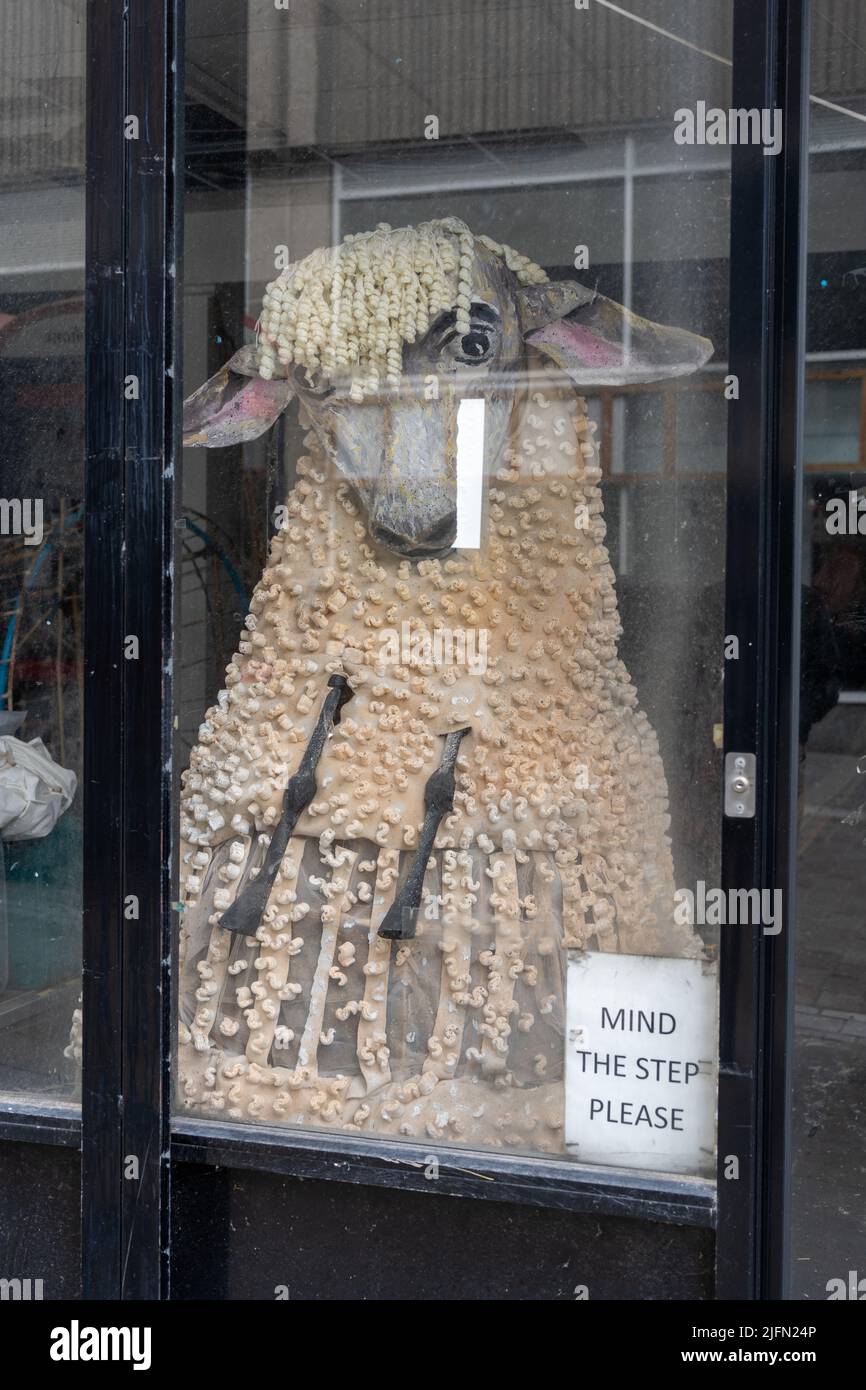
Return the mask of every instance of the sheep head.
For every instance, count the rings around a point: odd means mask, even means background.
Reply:
[[[359,495],[371,540],[401,556],[416,559],[441,555],[453,547],[457,528],[457,443],[459,406],[466,398],[484,400],[484,474],[495,472],[508,437],[511,415],[531,350],[541,354],[552,368],[583,390],[682,375],[700,368],[713,351],[710,342],[683,330],[652,323],[574,281],[549,282],[542,270],[509,248],[473,235],[462,223],[451,220],[395,231],[383,227],[366,237],[350,238],[337,250],[316,252],[267,288],[258,345],[242,349],[184,404],[184,443],[190,447],[221,447],[252,440],[270,427],[295,395],[324,452]]]

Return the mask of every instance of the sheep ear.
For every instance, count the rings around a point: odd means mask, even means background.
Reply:
[[[220,448],[247,442],[259,437],[269,429],[289,403],[292,393],[291,383],[284,377],[268,380],[259,377],[254,347],[248,345],[236,353],[221,369],[186,400],[183,407],[183,447]]]
[[[564,371],[581,389],[652,381],[685,375],[700,369],[714,352],[711,341],[682,329],[659,324],[643,318],[614,301],[571,281],[523,288],[518,292],[518,310],[525,341]]]

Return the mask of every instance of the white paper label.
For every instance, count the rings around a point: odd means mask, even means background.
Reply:
[[[567,1150],[582,1162],[707,1176],[714,1172],[717,1053],[717,978],[715,965],[698,960],[594,953],[569,952],[567,971],[565,1099],[565,1139]]]
[[[465,398],[459,402],[457,416],[456,487],[457,524],[454,545],[455,549],[479,549],[481,544],[482,501],[484,480],[484,442],[486,402],[484,398]]]

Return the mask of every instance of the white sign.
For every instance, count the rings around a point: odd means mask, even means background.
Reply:
[[[706,1176],[714,1172],[717,1057],[717,967],[700,960],[593,953],[569,952],[567,971],[565,1100],[565,1140],[568,1151],[583,1162]]]
[[[456,484],[457,529],[454,544],[455,549],[479,549],[481,544],[482,499],[484,478],[484,439],[486,402],[484,398],[464,398],[459,402],[457,417]]]

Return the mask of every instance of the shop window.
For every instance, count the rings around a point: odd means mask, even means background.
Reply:
[[[866,722],[866,524],[864,520],[863,365],[866,360],[866,286],[862,269],[866,256],[861,193],[866,169],[866,128],[855,110],[829,112],[812,105],[808,226],[808,302],[802,629],[800,677],[800,767],[795,989],[792,1226],[789,1273],[791,1297],[813,1300],[863,1297],[857,1290],[864,1235],[862,1171],[849,1155],[862,1152],[864,1129],[861,1079],[866,1058],[866,947],[864,943],[863,882]],[[810,90],[820,99],[848,107],[860,51],[831,8],[817,6],[813,27]]]
[[[727,158],[672,141],[673,112],[694,96],[727,104],[728,71],[612,12],[452,3],[430,12],[343,6],[339,16],[260,9],[250,22],[231,4],[188,7],[184,510],[188,518],[179,638],[180,930],[178,1109],[189,1117],[562,1156],[589,1163],[703,1174],[714,1172],[716,948],[721,917],[706,907],[719,877],[718,730],[723,659],[723,493],[689,492],[679,473],[722,472],[727,428],[718,355],[725,352]],[[725,15],[710,47],[726,51]],[[706,293],[687,292],[700,264]],[[692,407],[701,425],[678,428]]]
[[[0,1093],[16,1098],[69,1099],[74,1091],[80,1032],[81,906],[83,699],[84,53],[84,2],[51,0],[39,6],[8,0],[2,6],[0,145],[0,498]]]

